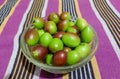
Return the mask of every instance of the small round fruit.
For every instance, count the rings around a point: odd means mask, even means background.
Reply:
[[[48,49],[45,47],[41,45],[37,45],[33,47],[32,50],[32,54],[33,58],[37,59],[38,60],[44,60],[45,59],[47,54],[48,54]]]
[[[82,31],[81,30],[80,38],[81,36],[81,41],[88,43],[92,41],[94,37],[94,33],[92,28],[89,26],[87,27]]]
[[[52,65],[53,54],[47,54],[46,58],[46,62],[48,65]]]
[[[32,23],[36,29],[37,28],[40,29],[44,27],[45,21],[43,18],[37,17],[35,18],[33,18]]]
[[[87,21],[83,18],[78,18],[75,25],[79,28],[80,32],[81,31],[86,27],[88,26],[88,25]]]
[[[66,64],[67,58],[67,53],[65,51],[61,50],[59,52],[58,50],[55,54],[54,52],[53,59],[53,64],[56,66],[64,66]]]
[[[38,30],[36,30],[32,28],[33,29],[28,29],[26,33],[25,32],[25,36],[24,39],[25,37],[25,41],[28,45],[32,46],[37,44],[39,40],[39,35],[37,31]]]
[[[53,38],[50,43],[49,46],[49,50],[53,53],[57,52],[55,51],[63,50],[63,45],[62,41],[58,38]]]
[[[64,47],[64,49],[63,50],[67,53],[71,51],[72,49],[68,47]]]
[[[68,27],[67,32],[69,32],[77,34],[79,33],[79,31],[78,27],[74,26],[70,27]]]
[[[86,43],[82,43],[74,49],[80,54],[81,58],[86,58],[89,54],[91,49],[89,45]]]
[[[49,21],[45,23],[45,31],[49,32],[51,34],[55,34],[57,31],[57,27],[55,23],[56,22],[50,21]]]
[[[62,38],[62,37],[65,32],[61,31],[58,32],[53,35],[54,38]]]
[[[59,22],[58,25],[58,30],[61,31],[66,31],[69,26],[69,21],[67,20],[63,20]]]
[[[38,32],[40,38],[45,32],[43,29],[38,30],[40,29],[37,30]]]
[[[71,47],[75,47],[79,45],[80,43],[80,39],[78,35],[73,33],[68,32],[64,34],[63,33],[62,40],[63,42],[66,46]]]
[[[40,38],[40,44],[46,47],[48,47],[49,44],[53,38],[51,34],[47,32],[43,34]]]
[[[78,52],[74,50],[73,50],[67,53],[67,64],[69,65],[73,65],[77,63],[81,60],[81,58]]]
[[[69,23],[69,27],[71,27],[75,25],[75,23],[71,21]]]
[[[51,13],[48,17],[48,21],[53,21],[57,24],[59,21],[59,15],[56,13],[55,12]]]
[[[60,19],[63,20],[70,20],[70,13],[68,12],[62,12],[60,15]]]

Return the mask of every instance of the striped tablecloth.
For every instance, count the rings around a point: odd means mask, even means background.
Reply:
[[[0,0],[0,79],[120,79],[120,0]],[[68,11],[71,15],[71,19],[77,20],[77,17],[82,17],[86,19],[95,29],[98,35],[99,39],[99,46],[95,56],[91,59],[92,60],[82,67],[72,72],[65,74],[55,74],[49,73],[37,67],[28,61],[24,56],[20,47],[20,37],[25,27],[27,27],[31,22],[32,18],[38,16],[43,17],[48,16],[49,13],[54,12],[60,13],[64,11]]]

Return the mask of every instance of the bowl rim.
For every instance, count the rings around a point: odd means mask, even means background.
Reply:
[[[89,26],[93,29],[94,33],[94,37],[96,37],[95,40],[96,41],[98,41],[94,44],[96,44],[95,47],[94,51],[90,53],[87,57],[87,58],[82,59],[79,63],[73,65],[67,66],[53,66],[42,63],[38,63],[40,62],[38,61],[29,55],[26,55],[28,54],[24,52],[26,52],[30,53],[30,49],[29,51],[28,48],[25,44],[24,46],[25,43],[24,36],[26,32],[29,28],[34,28],[30,26],[32,25],[29,25],[29,26],[25,28],[21,34],[20,41],[20,45],[22,49],[22,52],[24,55],[29,61],[30,62],[39,67],[43,69],[43,70],[47,70],[45,68],[49,69],[62,70],[70,69],[74,68],[81,67],[91,60],[92,58],[95,54],[98,48],[99,41],[98,40],[98,36],[96,32],[92,26],[91,25]]]

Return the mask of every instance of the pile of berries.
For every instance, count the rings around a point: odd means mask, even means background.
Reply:
[[[91,50],[91,48],[89,44],[93,39],[94,37],[94,33],[93,29],[89,26],[88,22],[83,18],[78,18],[76,21],[76,22],[71,21],[70,18],[71,17],[69,12],[63,12],[60,14],[58,14],[54,12],[50,13],[46,21],[44,18],[38,17],[33,18],[32,22],[32,26],[34,27],[28,29],[25,34],[24,38],[27,45],[30,49],[32,57],[36,59],[38,61],[40,61],[47,64],[47,65],[58,66],[63,66],[72,65],[77,63],[88,56]]]

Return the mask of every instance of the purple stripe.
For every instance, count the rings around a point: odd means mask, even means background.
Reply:
[[[40,79],[62,79],[62,75],[58,74],[54,74],[47,72],[43,70],[41,70]]]
[[[0,6],[6,1],[4,0],[0,0]]]
[[[30,1],[31,0],[21,0],[21,1],[16,8],[14,12],[10,18],[5,26],[5,27],[1,35],[0,36],[0,64],[1,62],[0,66],[0,70],[1,74],[0,75],[0,79],[2,79],[2,78],[4,75],[10,59],[13,49],[13,45],[14,41],[13,41],[16,34],[18,30],[19,25],[22,19],[23,15],[25,12]]]
[[[48,4],[46,12],[46,20],[48,16],[51,12],[57,12],[58,14],[58,0],[51,0],[53,1],[49,0],[48,0]],[[41,70],[40,79],[62,79],[62,75],[54,74],[47,72],[43,70]]]
[[[110,0],[111,4],[115,7],[118,12],[120,12],[120,0]]]
[[[110,42],[106,34],[105,33],[104,29],[103,28],[103,27],[100,22],[97,18],[92,9],[90,5],[89,0],[79,0],[79,5],[82,16],[84,18],[94,27],[98,35],[99,39],[99,47],[96,54],[96,57],[100,71],[102,78],[103,79],[119,79],[120,77],[120,63],[113,49],[113,47],[112,47]]]

